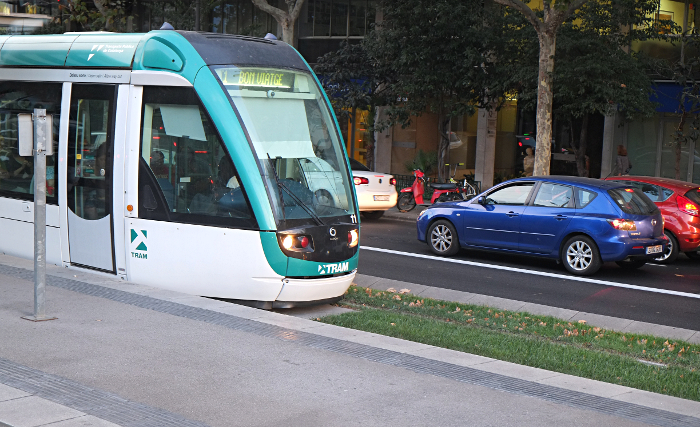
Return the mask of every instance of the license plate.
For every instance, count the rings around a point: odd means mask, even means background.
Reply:
[[[390,196],[388,195],[375,195],[374,198],[375,201],[388,201],[390,200]]]
[[[653,246],[650,246],[646,248],[646,254],[650,254],[661,253],[662,251],[662,245],[657,245]]]

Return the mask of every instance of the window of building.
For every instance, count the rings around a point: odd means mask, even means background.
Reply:
[[[62,84],[16,82],[0,82],[0,196],[29,200],[33,200],[34,179],[33,156],[19,156],[18,133],[18,114],[23,113],[33,114],[35,108],[46,109],[46,115],[53,115],[53,156],[46,156],[47,190],[47,203],[54,204],[58,203],[57,195],[58,175],[57,165],[58,135],[62,89]]]
[[[199,224],[250,228],[257,228],[247,197],[236,169],[217,132],[193,90],[188,88],[156,87],[144,87],[141,157],[139,171],[139,218]]]
[[[374,22],[376,11],[374,0],[307,0],[305,19],[302,19],[300,29],[300,38],[309,37],[364,37]]]

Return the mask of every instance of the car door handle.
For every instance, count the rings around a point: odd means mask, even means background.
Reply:
[[[563,220],[568,218],[568,217],[564,215],[559,214],[554,217],[559,221]]]
[[[506,214],[506,215],[510,217],[515,217],[519,215],[519,214],[512,211],[511,211]]]

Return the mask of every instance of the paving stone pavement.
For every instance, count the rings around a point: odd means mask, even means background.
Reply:
[[[470,420],[471,425],[631,425],[700,426],[699,403],[386,337],[332,326],[309,319],[343,310],[332,306],[272,312],[121,282],[107,276],[60,268],[49,268],[47,282],[49,312],[59,320],[35,323],[20,319],[31,310],[33,274],[30,261],[0,255],[0,342],[12,344],[0,346],[0,426],[118,426],[341,425],[451,425]],[[482,300],[472,295],[443,294],[438,290],[358,274],[356,284],[381,288],[401,286],[425,296]]]

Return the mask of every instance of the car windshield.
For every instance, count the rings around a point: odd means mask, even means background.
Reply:
[[[283,221],[289,226],[302,224],[311,221],[321,224],[328,222],[325,218],[351,215],[354,211],[351,186],[343,149],[334,122],[324,98],[310,73],[280,69],[225,66],[213,66],[213,71],[228,92],[243,122],[261,166],[278,224]]]
[[[658,211],[657,207],[641,190],[631,187],[626,188],[619,188],[608,190],[608,193],[624,213],[638,215],[649,215]]]

